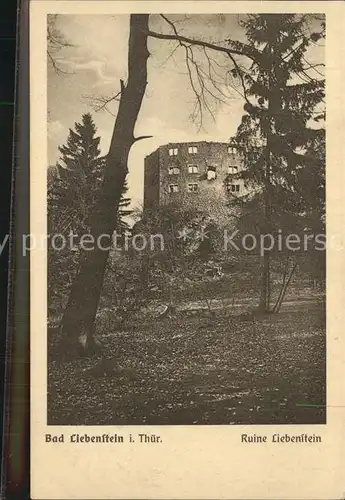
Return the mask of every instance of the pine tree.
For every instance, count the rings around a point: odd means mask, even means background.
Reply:
[[[257,198],[257,208],[262,211],[259,223],[259,232],[273,234],[279,228],[295,227],[298,219],[303,226],[302,218],[310,209],[310,188],[305,181],[312,171],[316,179],[315,188],[322,194],[322,180],[325,164],[324,156],[313,146],[322,139],[322,131],[316,127],[316,120],[323,119],[322,104],[324,96],[324,80],[312,78],[308,72],[313,67],[306,60],[305,54],[311,43],[315,43],[324,36],[324,23],[321,22],[319,31],[311,33],[308,27],[310,16],[290,14],[258,14],[248,16],[247,20],[242,22],[249,42],[258,54],[248,70],[236,68],[233,73],[241,78],[246,99],[245,112],[237,132],[236,139],[238,150],[247,169],[241,174],[247,183],[261,188],[260,193],[253,196],[251,206]],[[267,250],[263,256],[260,309],[267,312],[270,308],[270,254]]]
[[[83,114],[81,123],[75,123],[75,130],[70,129],[66,144],[59,147],[61,157],[57,164],[58,174],[48,193],[49,203],[52,211],[59,217],[63,214],[65,214],[64,220],[70,229],[77,233],[86,231],[88,223],[89,214],[94,205],[101,180],[104,160],[100,155],[100,137],[96,137],[96,128],[94,123],[90,114]]]
[[[59,147],[61,156],[56,166],[56,175],[48,182],[48,221],[49,235],[59,234],[67,238],[71,231],[76,235],[81,236],[90,231],[90,220],[99,196],[106,159],[105,155],[101,157],[100,138],[97,134],[97,130],[90,113],[88,113],[83,115],[81,123],[75,123],[74,130],[70,129],[66,144]],[[57,301],[61,304],[73,281],[78,265],[78,250],[67,248],[56,250],[49,248],[49,300],[51,305]],[[118,211],[114,211],[117,222],[117,231],[123,231],[129,227],[124,218],[132,212],[128,209],[131,200],[123,195],[128,191],[125,184]],[[77,247],[78,238],[73,241]]]
[[[61,157],[57,164],[57,177],[48,190],[48,201],[51,212],[61,230],[72,230],[77,234],[89,231],[90,218],[99,195],[106,160],[106,156],[100,156],[100,137],[95,136],[97,131],[90,113],[82,115],[82,123],[75,123],[75,130],[70,129],[66,144],[59,147]],[[129,190],[125,184],[118,214],[118,227],[123,229],[128,227],[123,218],[131,213],[128,209],[131,200],[123,195]],[[58,229],[56,223],[54,229]]]

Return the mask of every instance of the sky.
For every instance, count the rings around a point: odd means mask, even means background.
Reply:
[[[55,25],[63,37],[71,46],[65,47],[54,53],[54,59],[63,72],[56,73],[48,58],[48,165],[54,165],[59,157],[58,146],[65,143],[69,132],[76,122],[80,122],[83,113],[91,112],[100,137],[102,154],[107,153],[116,117],[104,110],[95,112],[92,106],[92,97],[111,96],[119,91],[120,79],[126,79],[127,69],[129,15],[58,15]],[[140,141],[132,147],[129,160],[128,195],[132,201],[132,208],[142,206],[143,190],[144,158],[159,146],[171,142],[183,142],[204,140],[226,142],[235,134],[243,113],[243,101],[239,87],[224,86],[224,76],[229,67],[228,56],[210,52],[213,77],[223,83],[217,86],[222,94],[210,86],[210,91],[219,95],[222,102],[216,100],[209,94],[208,100],[212,113],[204,112],[202,130],[198,119],[195,123],[190,117],[196,103],[187,72],[184,49],[180,47],[171,55],[177,44],[172,41],[150,39],[149,41],[148,84],[135,129],[135,135],[151,135],[152,138]],[[179,33],[193,37],[222,44],[227,37],[244,41],[244,35],[238,24],[238,14],[213,14],[211,15],[167,16],[176,22]],[[150,15],[150,28],[158,32],[172,33],[169,25],[157,15]],[[202,50],[197,49],[195,53],[196,61],[203,62],[202,67],[207,73],[208,63]],[[309,60],[320,61],[320,49],[311,52]],[[117,103],[113,103],[108,109],[116,116]]]

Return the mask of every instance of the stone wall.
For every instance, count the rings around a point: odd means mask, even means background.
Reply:
[[[145,159],[144,202],[144,208],[153,208],[156,204],[163,205],[172,202],[197,207],[203,209],[207,206],[226,204],[227,200],[245,194],[244,182],[236,177],[236,173],[241,171],[242,167],[238,157],[228,143],[208,142],[203,141],[192,143],[171,143],[160,147]]]

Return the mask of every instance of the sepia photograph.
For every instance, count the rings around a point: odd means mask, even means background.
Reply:
[[[200,426],[326,424],[326,255],[335,239],[326,241],[326,140],[325,69],[326,15],[315,13],[218,13],[48,14],[46,21],[47,121],[47,233],[47,426]]]

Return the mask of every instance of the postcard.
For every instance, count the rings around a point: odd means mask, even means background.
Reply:
[[[30,1],[30,234],[22,237],[22,252],[30,252],[31,308],[31,494],[33,499],[343,499],[345,492],[343,473],[345,453],[344,221],[344,6],[343,2],[219,1]]]

